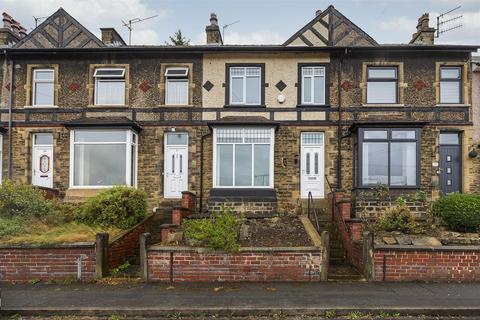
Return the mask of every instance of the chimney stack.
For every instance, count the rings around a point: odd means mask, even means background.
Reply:
[[[210,18],[210,25],[208,25],[205,29],[207,37],[207,44],[212,45],[223,45],[222,34],[221,36],[220,30],[218,25],[218,21],[217,17],[215,13],[211,13]]]
[[[4,12],[3,11],[2,18],[3,22],[3,26],[0,30],[0,47],[11,47],[21,39],[27,35],[27,30],[17,21],[10,15]]]
[[[315,15],[317,18],[322,12],[322,10],[316,10]]]
[[[100,28],[101,32],[101,39],[102,41],[105,45],[113,47],[126,46],[125,42],[118,32],[113,28]]]
[[[417,44],[432,45],[434,44],[434,40],[435,28],[430,27],[429,24],[429,15],[428,13],[424,13],[423,15],[419,17],[417,25],[417,30],[412,36],[412,40],[408,43],[413,44]]]

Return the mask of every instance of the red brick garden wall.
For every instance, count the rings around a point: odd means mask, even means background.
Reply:
[[[225,281],[320,281],[321,252],[318,248],[303,250],[296,249],[291,251],[251,251],[243,250],[235,254],[219,253],[202,253],[189,249],[173,252],[173,282],[202,282]],[[147,256],[148,260],[148,281],[170,282],[170,253],[164,246],[162,250],[149,249]]]
[[[82,280],[92,280],[95,275],[95,248],[93,244],[82,246],[63,246],[43,248],[21,247],[0,247],[0,282],[25,282],[33,280],[57,280],[77,277],[77,260],[79,256],[84,256],[82,264]]]
[[[374,267],[375,281],[442,281],[463,282],[480,281],[480,248],[458,247],[418,248],[405,247],[389,248],[386,246],[381,248],[375,248],[374,255]]]
[[[139,239],[141,234],[146,232],[146,225],[150,220],[153,216],[150,216],[141,222],[110,242],[109,247],[109,269],[115,268],[132,258],[136,255],[139,249]]]

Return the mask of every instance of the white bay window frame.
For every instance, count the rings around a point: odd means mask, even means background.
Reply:
[[[93,76],[95,81],[94,98],[94,105],[107,106],[121,106],[125,105],[125,88],[126,90],[125,68],[96,68]],[[102,83],[123,83],[122,97],[121,102],[117,103],[111,103],[103,101],[99,101],[99,85]],[[107,73],[111,72],[111,74]]]
[[[3,178],[3,134],[0,133],[0,185],[2,184]]]
[[[235,189],[239,188],[244,189],[271,189],[274,185],[274,143],[275,129],[272,127],[248,127],[231,126],[227,127],[217,127],[213,128],[213,188]],[[235,145],[252,145],[251,162],[251,185],[243,186],[236,186],[235,183],[236,167],[235,158]],[[268,166],[269,170],[269,178],[268,185],[264,186],[254,186],[255,172],[254,166],[255,156],[255,145],[269,145],[269,162]],[[218,153],[218,145],[232,145],[232,185],[228,186],[223,186],[218,183],[218,175],[219,165],[217,157]],[[245,131],[250,129],[268,130],[269,132],[268,136],[270,141],[268,143],[262,142],[249,142],[245,140]],[[218,130],[224,129],[231,130],[231,132],[237,131],[241,131],[241,141],[235,142],[218,142]]]
[[[75,185],[75,145],[126,145],[125,156],[125,186],[137,187],[138,163],[138,134],[130,129],[103,129],[91,128],[87,129],[81,128],[83,129],[74,129],[70,131],[70,170],[69,175],[70,180],[69,187],[72,189],[100,189],[113,187],[115,185]],[[75,141],[75,133],[80,131],[87,132],[97,132],[101,133],[105,132],[124,132],[126,137],[124,142],[79,142]],[[112,161],[118,161],[118,159],[112,159]]]

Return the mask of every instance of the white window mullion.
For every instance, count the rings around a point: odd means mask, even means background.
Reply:
[[[131,180],[132,176],[131,172],[132,156],[131,158],[132,152],[132,132],[128,131],[126,131],[127,138],[126,143],[126,182],[127,186],[131,186],[133,185]]]

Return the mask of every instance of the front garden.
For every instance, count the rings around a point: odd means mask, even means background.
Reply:
[[[14,244],[47,245],[66,243],[91,242],[95,241],[96,233],[107,233],[113,238],[146,218],[147,204],[145,193],[136,189],[120,186],[105,190],[81,205],[65,203],[57,199],[50,200],[45,198],[43,191],[32,186],[5,181],[0,187],[0,244]]]

